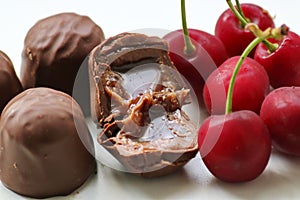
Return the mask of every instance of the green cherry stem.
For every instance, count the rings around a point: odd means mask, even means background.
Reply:
[[[181,10],[182,22],[182,26],[184,35],[184,39],[185,47],[184,52],[187,56],[190,55],[195,52],[196,49],[191,40],[189,34],[187,26],[186,13],[185,4],[185,0],[181,0]]]
[[[239,0],[235,0],[237,8],[238,11],[243,18],[248,22],[249,22],[245,16],[242,10]]]
[[[229,7],[235,15],[239,20],[240,21],[243,28],[248,24],[250,23],[247,19],[242,11],[241,6],[238,0],[235,1],[237,6],[237,8],[235,8],[231,1],[232,0],[226,0]],[[278,44],[274,44],[265,39],[262,41],[267,48],[270,53],[274,52],[278,48]],[[254,32],[253,34],[257,37],[257,36]]]
[[[288,34],[289,28],[285,25],[283,25],[277,28],[269,28],[264,31],[261,31],[257,25],[253,23],[250,23],[246,25],[245,29],[249,30],[255,33],[256,37],[246,48],[243,52],[238,61],[232,73],[232,75],[229,83],[227,95],[226,102],[225,114],[228,114],[232,112],[232,101],[234,85],[237,75],[245,59],[254,48],[261,42],[262,42],[268,38],[274,38],[279,39],[284,35]]]
[[[239,20],[240,21],[243,28],[248,24],[248,22],[244,16],[238,11],[232,3],[231,0],[226,0],[226,1],[228,5],[231,10]]]
[[[234,85],[238,72],[242,64],[245,59],[249,54],[258,44],[264,40],[264,38],[256,37],[247,47],[242,54],[239,59],[234,69],[232,76],[230,80],[227,97],[226,102],[226,109],[225,113],[228,114],[232,112],[232,101]]]
[[[262,42],[268,38],[274,38],[279,39],[285,35],[287,35],[289,31],[289,28],[284,24],[281,26],[277,28],[269,28],[264,31],[261,31],[257,25],[252,23],[250,23],[246,25],[245,29],[249,30],[255,33],[256,37],[246,48],[243,52],[238,61],[235,67],[231,77],[228,89],[226,103],[226,108],[225,113],[228,114],[232,112],[232,102],[234,85],[237,75],[241,67],[243,62],[245,59],[254,48],[261,42]]]

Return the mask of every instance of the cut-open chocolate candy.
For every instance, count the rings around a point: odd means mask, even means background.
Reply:
[[[172,63],[168,55],[168,47],[166,42],[158,37],[150,37],[146,35],[137,33],[123,33],[116,36],[109,38],[93,49],[89,58],[89,72],[92,118],[102,129],[98,136],[98,142],[123,164],[128,172],[150,177],[164,175],[172,172],[181,167],[197,154],[197,131],[195,125],[184,112],[182,106],[191,102],[190,92],[181,76]]]

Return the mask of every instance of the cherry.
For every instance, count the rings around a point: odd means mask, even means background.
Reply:
[[[252,59],[247,57],[252,50],[261,42],[270,37],[275,37],[274,34],[278,34],[278,30],[269,29],[263,32],[260,32],[257,26],[252,23],[248,28],[255,32],[259,35],[249,44],[240,57],[239,57],[231,76],[228,88],[226,103],[225,114],[221,115],[212,115],[203,121],[198,132],[198,141],[199,151],[202,159],[207,168],[213,175],[221,180],[231,182],[241,182],[253,180],[261,174],[267,166],[271,152],[271,138],[268,129],[259,115],[252,111],[248,110],[243,110],[232,112],[234,87],[238,87],[239,83],[237,81],[240,76],[248,75],[250,68],[243,73],[238,72],[244,68],[243,62]],[[244,90],[252,90],[252,84],[249,84]],[[222,78],[216,78],[215,81],[223,82]],[[217,96],[212,96],[215,98],[220,98]],[[254,79],[252,83],[256,82]]]
[[[269,84],[270,85],[268,76],[263,66],[258,63],[254,59],[247,57],[244,61],[235,82],[236,82],[234,89],[232,101],[232,111],[245,110],[251,110],[259,114],[262,102],[270,90]],[[241,56],[235,56],[226,60],[221,66],[211,73],[206,82],[204,86],[203,93],[203,97],[206,108],[209,113],[214,114],[224,114],[225,108],[226,96],[220,92],[223,88],[227,95],[231,77],[237,63]]]
[[[199,130],[198,143],[200,153],[204,163],[208,168],[212,174],[223,181],[236,182],[248,181],[252,180],[261,174],[264,170],[268,162],[271,151],[271,139],[268,131],[260,117],[252,111],[243,110],[224,115],[217,115],[211,116],[203,122]]]
[[[201,30],[188,28],[188,31],[189,35],[192,40],[193,44],[202,48],[207,52],[214,62],[216,66],[218,66],[222,64],[228,57],[224,46],[220,39],[213,35],[207,32]],[[170,56],[175,62],[180,64],[191,65],[190,61],[194,59],[188,56],[184,53],[184,51],[185,47],[183,30],[179,29],[180,30],[173,31],[164,36],[164,38],[168,41],[170,52]],[[194,56],[200,55],[198,54],[194,54]],[[193,60],[192,63],[196,63]]]
[[[264,122],[268,128],[272,138],[273,142],[273,146],[278,150],[286,153],[291,155],[300,156],[300,106],[300,87],[282,87],[274,90],[266,97],[262,105],[261,111],[260,115]]]
[[[182,23],[183,29],[173,31],[164,36],[164,39],[168,42],[169,48],[169,55],[171,59],[175,66],[178,70],[189,82],[195,91],[197,95],[201,96],[204,81],[213,70],[228,58],[225,48],[223,44],[220,39],[213,35],[209,33],[196,29],[188,29],[186,22],[185,5],[185,1],[181,0],[181,5]]]
[[[266,10],[257,5],[248,3],[240,4],[237,0],[237,6],[239,13],[234,13],[232,9],[232,5],[230,0],[227,0],[227,2],[231,7],[223,12],[219,17],[216,24],[215,29],[215,35],[220,38],[224,45],[227,51],[229,57],[240,55],[247,46],[255,37],[249,30],[245,30],[244,28],[248,22],[256,23],[260,29],[264,30],[270,27],[274,27],[274,22]],[[236,14],[240,14],[243,20],[239,20],[236,16]],[[254,51],[252,51],[248,57],[254,57]]]
[[[254,59],[260,63],[264,66],[269,76],[271,85],[275,88],[286,86],[300,86],[300,56],[299,58],[300,52],[300,36],[290,30],[287,35],[280,40],[272,40],[273,43],[278,44],[278,48],[274,52],[270,52],[267,47],[262,44],[258,45],[255,52]]]

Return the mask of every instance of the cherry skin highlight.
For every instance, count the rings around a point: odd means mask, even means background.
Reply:
[[[227,9],[220,15],[217,21],[215,28],[215,35],[220,38],[224,45],[227,51],[229,57],[241,55],[243,51],[247,46],[255,37],[250,31],[244,29],[238,19],[230,9]],[[260,29],[264,30],[270,27],[274,27],[275,25],[273,20],[266,10],[256,4],[244,3],[240,5],[246,18],[251,22],[257,24]],[[254,52],[253,50],[249,55],[249,57],[254,57]]]
[[[189,35],[193,44],[195,47],[195,52],[188,55],[184,52],[185,46],[183,32],[182,30],[173,31],[164,36],[164,39],[168,42],[169,48],[169,55],[171,59],[175,66],[178,70],[189,82],[195,91],[195,93],[201,95],[204,82],[211,72],[216,69],[219,65],[225,61],[228,57],[224,46],[220,39],[211,34],[200,30],[194,29],[188,29]]]
[[[284,36],[281,40],[277,41],[273,39],[271,42],[279,44],[277,50],[271,53],[268,50],[263,44],[259,44],[256,49],[254,59],[262,65],[264,66],[269,76],[270,82],[273,88],[288,86],[300,86],[300,56],[299,58],[300,52],[300,36],[292,31],[289,31],[288,35]]]
[[[300,106],[300,87],[282,87],[272,91],[265,99],[262,105],[260,116],[268,128],[272,138],[273,142],[273,146],[278,150],[285,153],[296,156],[300,156]]]
[[[199,129],[198,142],[200,154],[204,163],[210,172],[216,177],[221,180],[229,182],[243,182],[252,180],[259,176],[265,169],[269,160],[271,149],[271,139],[268,130],[259,116],[255,113],[251,111],[243,110],[224,115],[215,115],[211,116],[204,121]]]
[[[232,106],[232,111],[245,110],[251,110],[259,114],[262,102],[270,90],[269,79],[264,67],[257,62],[253,59],[246,57],[240,69],[236,78],[234,87],[233,91]],[[241,56],[236,56],[228,59],[218,68],[209,76],[204,86],[203,92],[203,96],[204,102],[208,112],[212,114],[224,114],[226,105],[226,98],[228,91],[230,81],[233,71],[238,60]],[[222,89],[226,91],[226,94],[222,93]]]

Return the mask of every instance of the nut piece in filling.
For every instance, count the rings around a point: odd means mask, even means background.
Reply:
[[[98,142],[123,164],[128,172],[148,177],[162,176],[170,173],[183,166],[197,154],[197,131],[195,126],[182,109],[183,105],[190,103],[191,98],[188,90],[182,78],[171,62],[168,55],[168,47],[165,41],[157,37],[150,37],[143,34],[133,33],[123,33],[109,38],[92,50],[89,59],[89,73],[91,96],[91,112],[93,120],[101,127],[103,128],[98,137]]]
[[[8,56],[4,53],[4,52],[0,51],[0,113],[1,113],[6,104],[16,95],[20,93],[23,90],[20,82],[17,76],[12,63]]]
[[[89,132],[84,120],[83,114],[78,104],[68,94],[48,88],[32,88],[21,93],[11,100],[4,109],[0,123],[0,178],[3,184],[13,191],[22,195],[37,198],[43,198],[61,195],[66,195],[72,192],[84,183],[90,175],[94,173],[96,169],[96,163],[92,153],[88,152],[85,145],[93,145],[90,137]],[[79,138],[78,132],[80,132],[81,138]],[[89,149],[94,149],[90,146]]]
[[[62,91],[72,95],[74,82],[78,71],[85,58],[93,48],[104,40],[103,30],[88,17],[72,13],[60,13],[40,20],[29,30],[25,38],[22,54],[21,73],[20,78],[24,89],[41,86],[48,87]]]

